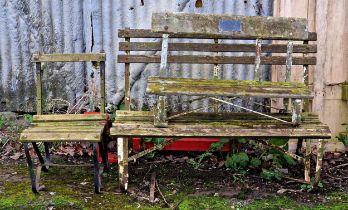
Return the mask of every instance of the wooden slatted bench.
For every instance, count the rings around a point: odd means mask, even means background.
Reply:
[[[119,38],[124,38],[125,42],[119,42],[119,50],[126,53],[118,55],[118,63],[125,63],[125,95],[126,111],[117,111],[115,120],[109,134],[118,138],[119,181],[121,190],[126,191],[128,182],[128,139],[134,137],[167,137],[171,138],[192,137],[225,137],[232,138],[247,137],[268,144],[266,140],[274,138],[296,138],[299,142],[306,141],[306,153],[303,157],[291,155],[301,162],[305,163],[305,177],[304,182],[310,183],[310,172],[311,140],[318,139],[318,152],[315,179],[315,183],[319,182],[323,153],[323,139],[331,139],[331,134],[328,126],[320,122],[317,115],[308,112],[309,100],[314,99],[308,84],[308,66],[316,64],[316,57],[312,54],[317,52],[317,46],[308,42],[316,40],[316,33],[308,31],[307,19],[292,18],[257,17],[179,13],[155,13],[152,17],[152,30],[136,29],[123,29],[118,31]],[[149,77],[146,92],[157,96],[157,104],[153,111],[130,111],[130,65],[134,63],[160,63],[159,75]],[[195,112],[191,110],[183,113],[173,113],[169,111],[166,96],[177,95],[199,96],[199,99],[211,99],[214,113]],[[173,78],[168,76],[168,67],[170,63],[183,64],[213,64],[213,78],[194,79],[190,78]],[[232,103],[231,99],[236,98],[284,98],[284,113],[264,113]],[[254,80],[220,80],[220,66],[224,64],[242,64],[254,66]],[[285,65],[285,73],[286,77],[284,82],[263,81],[260,65]],[[303,66],[303,82],[291,82],[291,70],[293,65]],[[236,107],[248,112],[237,113],[219,112],[219,107],[222,103]],[[220,40],[243,40],[247,43],[227,43]],[[151,38],[163,39],[156,42],[143,40]],[[249,44],[247,40],[254,40],[256,44]],[[223,54],[238,52],[238,56],[229,54]],[[156,55],[155,51],[161,51],[160,55]],[[279,43],[270,43],[276,39]],[[205,55],[198,55],[202,51]],[[239,55],[246,52],[248,55]],[[303,108],[308,113],[303,113]],[[175,51],[175,55],[170,54]]]
[[[106,130],[107,116],[105,112],[105,53],[97,54],[34,54],[32,59],[36,64],[37,94],[37,115],[34,115],[33,120],[29,127],[22,132],[20,136],[20,141],[24,144],[24,148],[28,164],[29,173],[33,192],[37,193],[44,187],[39,185],[41,170],[48,171],[49,166],[58,166],[60,165],[51,163],[49,149],[49,144],[53,142],[85,142],[93,144],[93,152],[94,168],[95,193],[100,193],[101,183],[101,173],[108,170],[107,147]],[[86,61],[98,62],[100,67],[101,85],[101,114],[88,115],[82,114],[59,114],[43,115],[42,90],[42,75],[41,62],[88,62]],[[34,174],[33,163],[29,150],[29,142],[33,145],[34,150],[38,157],[40,163],[37,168],[37,175]],[[101,153],[104,166],[104,169],[99,166],[97,150],[98,145]],[[36,143],[43,142],[45,150],[45,157],[44,159]]]

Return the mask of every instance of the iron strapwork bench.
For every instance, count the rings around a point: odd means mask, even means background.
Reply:
[[[309,101],[314,97],[308,85],[308,66],[316,64],[316,57],[312,54],[317,52],[317,46],[308,42],[316,40],[316,33],[308,31],[308,23],[306,19],[294,18],[258,17],[181,13],[155,13],[152,17],[152,30],[130,29],[119,30],[119,37],[125,38],[125,42],[119,42],[120,51],[127,52],[118,56],[118,63],[125,63],[125,95],[126,111],[117,111],[115,120],[111,129],[110,134],[118,139],[119,182],[121,190],[126,191],[128,184],[128,161],[134,157],[128,158],[128,139],[135,137],[166,137],[176,139],[186,137],[226,137],[232,140],[242,137],[253,139],[267,146],[276,148],[292,157],[305,165],[304,183],[310,183],[310,158],[312,153],[311,140],[318,139],[318,150],[315,179],[314,185],[319,181],[323,155],[323,139],[331,139],[331,133],[327,125],[320,122],[316,114],[308,112]],[[148,77],[147,94],[157,95],[157,104],[152,111],[130,111],[131,98],[130,93],[130,65],[134,63],[160,63],[159,75]],[[213,64],[213,77],[200,79],[169,77],[168,63],[191,64]],[[191,101],[203,99],[208,100],[215,112],[200,112],[204,107],[180,113],[169,112],[168,97],[175,95],[199,96]],[[266,99],[284,98],[284,109],[279,113],[263,112],[233,102],[234,98],[262,98]],[[236,64],[253,65],[254,80],[223,80],[219,78],[222,64]],[[274,138],[294,138],[306,142],[306,151],[304,156],[289,153],[281,148],[270,144],[268,140]],[[285,82],[263,81],[261,65],[285,65]],[[303,72],[303,82],[291,82],[291,71],[293,65],[302,66]],[[221,104],[231,106],[243,111],[238,113],[218,112]],[[130,41],[139,38],[162,38],[161,42],[141,41]],[[226,43],[225,40],[239,40],[245,43]],[[162,51],[160,56],[150,52]],[[188,44],[187,40],[195,40]],[[253,44],[246,40],[253,40]],[[271,43],[275,39],[278,43]],[[231,55],[224,53],[238,53]],[[210,39],[210,43],[205,42]],[[239,55],[245,53],[249,55]]]

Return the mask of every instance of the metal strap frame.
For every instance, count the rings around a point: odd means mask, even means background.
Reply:
[[[301,113],[302,109],[301,106],[302,100],[300,99],[292,99],[292,106],[291,110],[292,114],[292,124],[296,126],[300,124],[301,120]],[[287,43],[287,47],[286,66],[286,79],[285,77],[286,82],[290,82],[291,80],[291,72],[292,64],[293,56],[292,58],[293,52],[293,41],[291,40],[290,39]],[[285,100],[284,98],[284,104],[286,111],[288,107],[289,100],[287,97]]]
[[[214,79],[217,80],[219,79],[220,72],[220,68],[219,64],[214,64],[214,70],[213,75],[214,73]],[[219,102],[215,100],[214,103],[214,112],[218,112],[219,108]],[[218,39],[214,39],[214,43],[217,44],[219,43],[219,40]],[[219,56],[219,52],[215,52],[214,54],[215,56]]]
[[[287,43],[287,47],[286,62],[285,79],[286,82],[290,82],[291,80],[291,76],[292,60],[293,46],[293,42],[289,40]],[[288,98],[284,98],[283,101],[284,108],[287,113],[289,106],[289,100]]]
[[[83,53],[72,57],[70,60],[67,58],[74,54],[67,54],[70,56],[65,56],[66,54],[47,54],[37,53],[39,54],[34,54],[32,59],[35,64],[36,68],[36,81],[37,85],[36,90],[37,100],[37,114],[42,116],[43,112],[42,87],[42,79],[43,71],[41,67],[41,62],[61,62],[59,61],[66,62],[86,62],[90,61],[95,62],[99,62],[100,70],[100,86],[101,102],[101,106],[100,111],[105,114],[105,100],[106,102],[105,95],[105,53],[91,54],[86,54],[89,56],[83,57]]]
[[[262,73],[260,73],[261,54],[261,52],[262,40],[260,39],[256,39],[256,43],[255,44],[256,48],[255,53],[255,57],[254,74],[254,79],[260,81],[262,80]]]
[[[154,113],[154,126],[157,127],[167,127],[168,125],[167,115],[166,102],[166,96],[158,96],[157,106],[156,107]],[[160,76],[162,77],[166,77],[167,75],[167,67],[168,47],[168,43],[169,35],[167,34],[163,34],[162,37],[162,44],[161,55],[160,72]]]

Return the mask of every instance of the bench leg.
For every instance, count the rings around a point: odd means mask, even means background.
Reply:
[[[317,186],[320,180],[321,172],[323,163],[324,151],[324,143],[323,139],[319,139],[318,142],[317,158],[316,163],[316,168],[315,177],[313,185],[315,187]]]
[[[310,139],[306,139],[306,143],[305,160],[305,175],[304,173],[305,178],[305,182],[310,183],[311,179],[310,181],[310,172],[311,166],[310,161],[312,152],[311,149],[311,144]],[[302,139],[300,140],[299,138],[299,141],[303,141]]]
[[[103,171],[102,169],[100,170],[98,159],[97,145],[98,145],[97,143],[93,143],[93,153],[94,171],[94,175],[95,189],[95,193],[97,193],[97,194],[101,192],[101,175]]]
[[[127,192],[128,184],[128,138],[117,138],[117,149],[118,157],[119,177],[119,186],[121,191],[123,192]]]
[[[24,143],[24,149],[27,161],[29,174],[31,183],[32,190],[34,193],[38,193],[44,186],[39,187],[39,183],[41,168],[43,167],[39,166],[38,166],[37,170],[37,174],[35,175],[33,167],[33,162],[30,155],[29,149],[29,145],[28,143]]]

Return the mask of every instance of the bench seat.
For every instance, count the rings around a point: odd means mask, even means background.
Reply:
[[[269,118],[251,113],[192,113],[169,120],[167,128],[158,128],[153,125],[154,120],[152,112],[144,111],[116,111],[116,118],[110,131],[110,136],[125,137],[241,137],[264,138],[313,138],[328,139],[332,137],[328,126],[320,122],[317,115],[310,113],[303,113],[301,125],[296,127],[290,124],[283,123]],[[270,115],[291,122],[291,114],[266,113]]]
[[[261,97],[278,98],[289,98],[312,99],[313,97],[309,88],[304,83],[290,82],[277,82],[246,80],[219,80],[203,79],[181,78],[151,77],[148,78],[147,93],[158,95],[181,95],[179,94],[198,96],[225,96],[229,97],[238,96]]]
[[[103,132],[105,128],[106,122],[106,114],[87,115],[83,114],[66,114],[62,115],[35,115],[33,118],[33,123],[31,123],[30,127],[26,129],[21,133],[20,140],[22,142],[89,142],[101,142]]]

